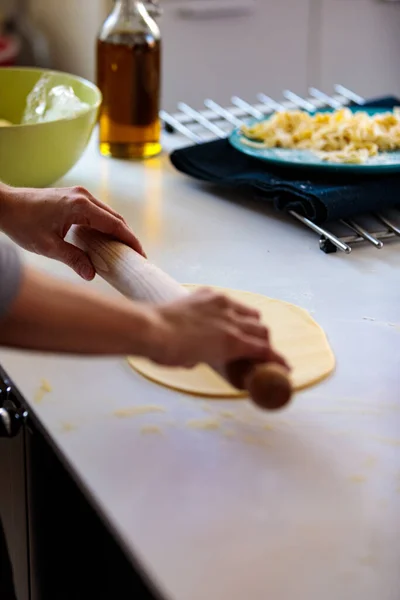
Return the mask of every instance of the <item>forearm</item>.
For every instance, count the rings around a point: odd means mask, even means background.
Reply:
[[[72,284],[55,279],[26,267],[23,270],[19,292],[9,310],[0,322],[0,345],[45,351],[98,355],[99,354],[117,355],[134,354],[146,356],[154,341],[153,316],[149,308],[133,303],[122,297],[108,297],[84,286]]]

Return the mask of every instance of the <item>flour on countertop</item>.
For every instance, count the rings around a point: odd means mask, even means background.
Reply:
[[[367,456],[364,462],[364,467],[368,468],[368,469],[372,468],[376,465],[377,461],[377,458],[374,456]]]
[[[148,426],[143,426],[140,428],[140,432],[143,434],[162,434],[162,429],[158,426],[150,425],[146,425]]]
[[[263,429],[267,431],[273,431],[274,429],[274,427],[269,423],[267,423],[263,425]]]
[[[356,474],[351,476],[350,479],[353,483],[361,484],[366,482],[367,480],[367,478],[365,476]]]
[[[371,554],[367,555],[366,555],[360,559],[360,563],[366,566],[375,566],[377,560],[375,556]]]
[[[132,407],[124,409],[120,409],[113,412],[113,416],[120,418],[127,418],[132,417],[154,413],[162,413],[166,412],[164,406],[150,405],[140,406]]]
[[[77,426],[70,422],[63,422],[61,425],[61,431],[65,433],[71,432],[76,430],[77,428]]]
[[[200,420],[191,420],[186,423],[189,428],[203,430],[214,430],[219,429],[220,425],[219,421],[216,419],[202,419],[204,420],[198,419]]]
[[[376,436],[367,436],[382,444],[395,447],[400,446],[400,439],[396,439],[384,437]]]
[[[270,441],[262,437],[254,436],[249,435],[240,439],[239,441],[241,441],[247,445],[261,446],[266,447],[271,447],[272,445]]]
[[[226,419],[235,419],[236,417],[235,413],[232,411],[222,411],[218,414],[220,414],[220,416]]]
[[[41,403],[44,398],[46,394],[52,392],[52,387],[48,381],[47,379],[43,379],[42,378],[40,387],[37,390],[34,397],[34,402],[37,404]]]

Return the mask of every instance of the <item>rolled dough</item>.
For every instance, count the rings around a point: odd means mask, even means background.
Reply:
[[[211,288],[259,310],[262,316],[262,320],[269,328],[273,345],[287,360],[292,368],[291,376],[294,389],[298,391],[316,384],[330,375],[335,367],[335,359],[323,329],[313,319],[306,310],[292,304],[253,293],[216,287]],[[167,387],[194,395],[218,398],[236,398],[245,397],[249,395],[232,387],[219,375],[206,365],[200,365],[190,370],[160,366],[146,359],[139,357],[129,357],[128,362],[132,368],[150,380]],[[203,286],[187,285],[191,292]]]

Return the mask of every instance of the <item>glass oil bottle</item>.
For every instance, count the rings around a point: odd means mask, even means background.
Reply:
[[[159,27],[148,9],[148,3],[137,0],[116,0],[112,11],[103,25],[97,41],[97,83],[103,95],[103,102],[100,114],[100,151],[103,155],[118,158],[146,158],[157,155],[161,150],[161,126],[159,116],[161,77],[161,39]]]

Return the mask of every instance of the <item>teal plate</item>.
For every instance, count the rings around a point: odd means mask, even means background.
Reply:
[[[400,172],[400,150],[391,152],[383,152],[369,159],[364,164],[330,163],[322,160],[308,150],[287,149],[277,148],[257,148],[249,146],[242,142],[243,136],[238,128],[229,137],[230,144],[236,149],[245,154],[272,164],[276,166],[289,168],[298,167],[345,173],[350,173],[377,174],[389,172]],[[386,108],[374,108],[352,107],[353,112],[363,111],[371,115],[393,112]],[[325,112],[330,111],[333,109],[322,109],[315,112]],[[248,123],[251,124],[255,123],[259,120],[253,120]]]

